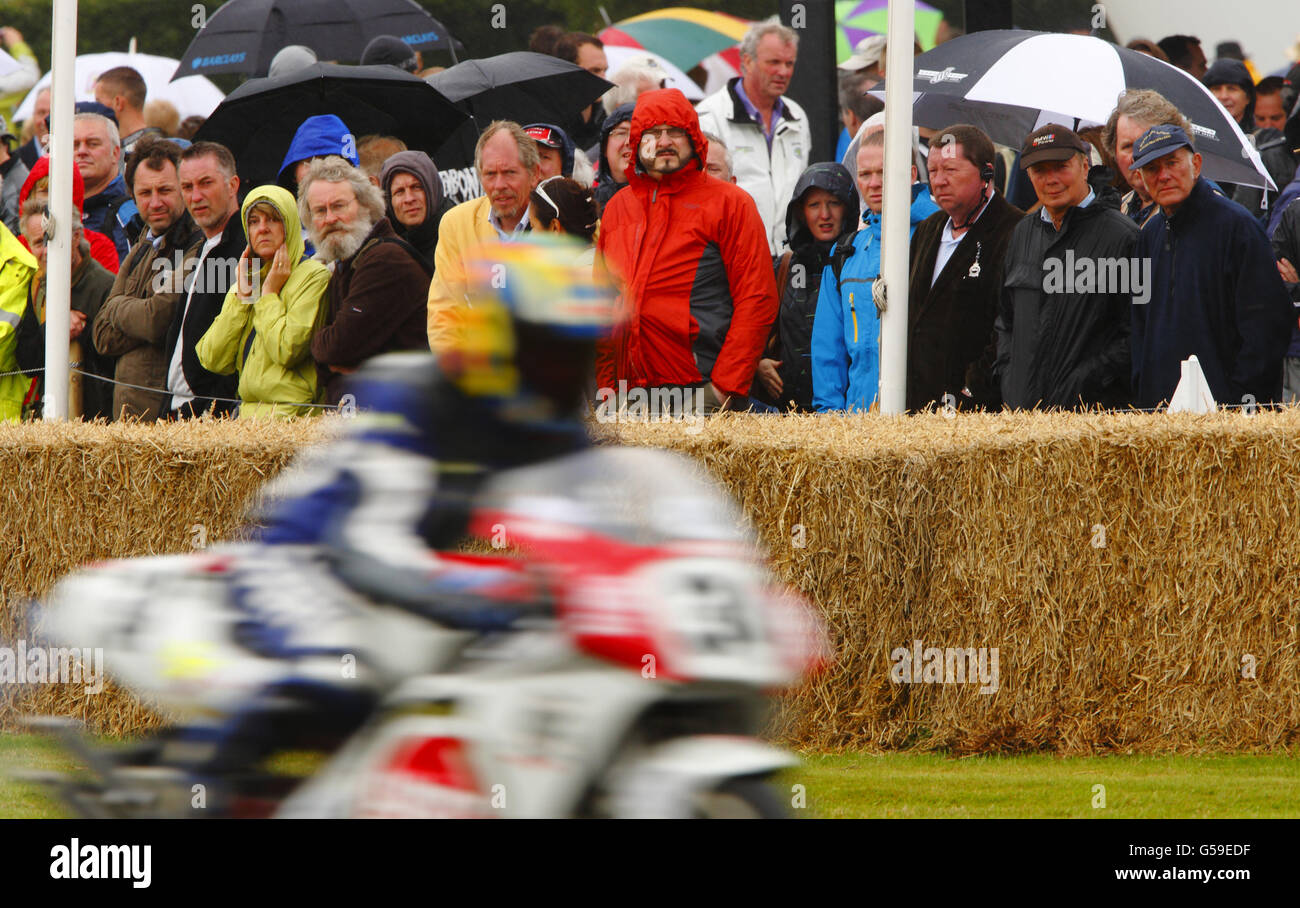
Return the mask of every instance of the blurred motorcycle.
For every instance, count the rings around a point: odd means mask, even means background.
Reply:
[[[770,720],[774,693],[827,665],[830,656],[823,627],[810,605],[775,582],[730,500],[686,457],[652,449],[601,447],[495,476],[476,499],[470,530],[501,553],[481,557],[535,575],[549,592],[550,606],[521,619],[507,632],[481,637],[438,625],[400,609],[348,600],[320,566],[316,588],[279,590],[286,609],[334,610],[340,630],[337,646],[322,650],[320,671],[338,672],[340,654],[364,648],[369,683],[384,692],[368,719],[305,782],[267,775],[248,812],[287,817],[773,817],[786,815],[785,801],[768,786],[772,775],[798,762],[791,754],[759,739]],[[236,708],[242,695],[267,683],[283,667],[250,651],[229,591],[230,559],[260,556],[236,550],[208,555],[128,560],[93,567],[60,583],[47,606],[45,629],[56,640],[103,641],[107,671],[132,692],[178,715],[182,724]],[[99,816],[193,815],[188,780],[168,758],[108,755],[81,742],[64,732],[91,767],[94,779],[45,778],[79,814]]]

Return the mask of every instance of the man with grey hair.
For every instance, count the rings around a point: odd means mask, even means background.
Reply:
[[[464,301],[467,288],[468,262],[481,243],[497,240],[511,242],[530,229],[527,212],[530,194],[540,180],[540,158],[537,144],[515,121],[493,121],[480,135],[475,152],[475,167],[486,195],[459,204],[446,213],[440,225],[433,279],[428,289],[427,316],[428,345],[436,352],[452,341],[458,325],[457,308]]]
[[[736,183],[733,168],[733,159],[729,149],[720,137],[712,133],[706,132],[702,134],[708,143],[708,148],[705,163],[705,170],[708,175],[727,182]]]
[[[77,113],[74,119],[73,148],[76,165],[84,183],[85,193],[82,225],[85,230],[100,232],[110,237],[116,245],[119,263],[125,258],[133,244],[127,226],[136,211],[124,179],[120,172],[121,150],[120,136],[117,126],[107,117],[93,113]]]
[[[386,217],[383,195],[360,170],[336,155],[313,160],[299,188],[299,210],[318,255],[330,268],[328,319],[312,338],[311,351],[321,370],[318,385],[324,387],[326,403],[339,403],[343,378],[373,356],[388,352],[425,349],[424,304],[430,275],[417,252],[396,234]]]
[[[753,197],[767,231],[770,254],[777,255],[786,240],[785,212],[798,178],[810,163],[811,135],[806,113],[793,101],[784,97],[795,68],[798,34],[773,18],[752,25],[741,44],[742,77],[731,79],[725,87],[697,104],[701,130],[718,134],[732,154],[736,183]]]
[[[1139,170],[1132,167],[1134,142],[1147,130],[1158,125],[1177,126],[1190,136],[1193,132],[1190,123],[1177,107],[1155,90],[1142,89],[1125,91],[1120,97],[1102,132],[1102,143],[1114,159],[1121,175],[1131,188],[1121,201],[1121,211],[1141,228],[1158,210],[1144,184]]]

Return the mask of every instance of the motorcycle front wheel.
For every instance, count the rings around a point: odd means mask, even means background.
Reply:
[[[692,797],[691,816],[698,819],[788,819],[790,815],[789,808],[764,779],[752,777],[730,779],[711,789],[699,791]]]

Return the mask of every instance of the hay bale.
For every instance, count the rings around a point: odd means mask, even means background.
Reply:
[[[893,416],[723,416],[693,435],[681,423],[600,426],[602,440],[674,448],[699,459],[738,498],[780,575],[819,605],[839,654],[835,669],[786,696],[776,725],[788,742],[804,748],[942,749],[960,753],[1050,750],[1058,753],[1275,750],[1300,741],[1300,611],[1294,592],[1300,579],[1300,542],[1290,513],[1300,505],[1300,410],[1199,416],[1031,414]],[[891,653],[917,639],[933,647],[999,648],[999,690],[983,696],[970,684],[897,684],[890,681]],[[1255,678],[1242,677],[1253,661]]]
[[[204,420],[170,423],[46,423],[0,424],[0,475],[7,477],[8,490],[0,503],[0,646],[15,647],[18,640],[32,640],[25,613],[29,599],[43,596],[58,578],[85,563],[113,558],[187,552],[238,535],[245,511],[265,481],[285,466],[298,450],[337,431],[340,417],[279,421]],[[17,713],[50,713],[77,717],[99,732],[133,734],[158,724],[159,717],[111,685],[98,695],[86,696],[82,688],[57,685],[0,685],[0,728],[13,730]]]

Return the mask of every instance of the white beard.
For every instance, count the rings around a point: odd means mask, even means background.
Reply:
[[[318,236],[315,230],[310,231],[312,242],[317,251],[316,258],[326,263],[330,263],[348,259],[360,249],[365,239],[373,228],[374,224],[361,215],[350,228],[335,228],[325,236]]]

